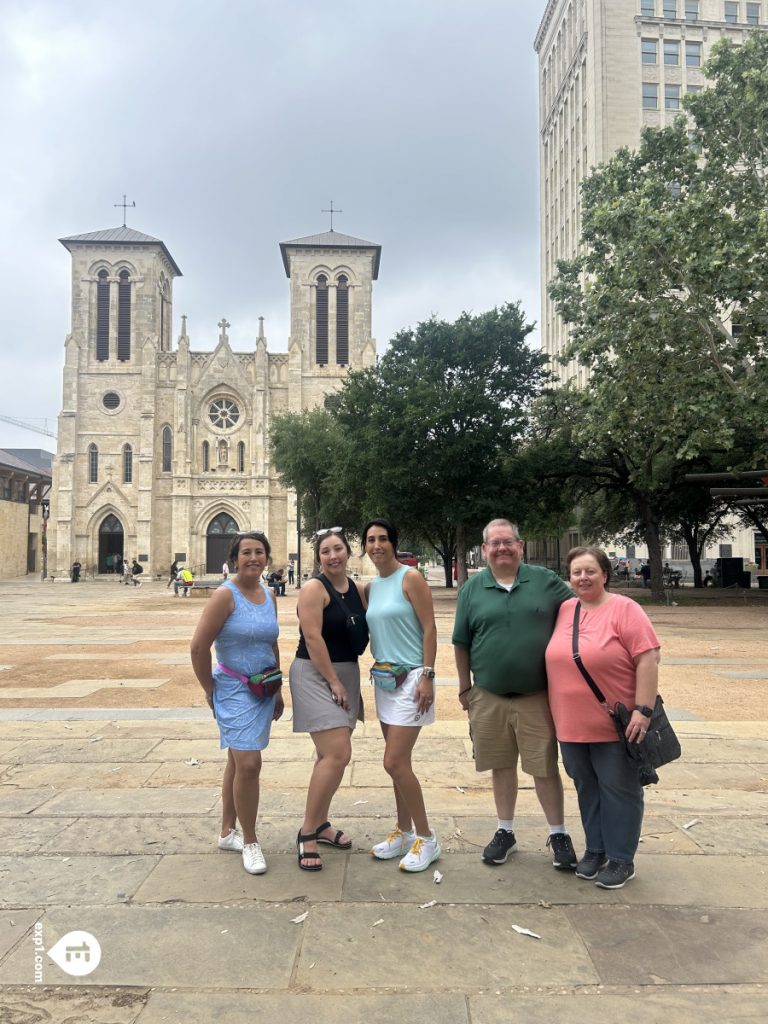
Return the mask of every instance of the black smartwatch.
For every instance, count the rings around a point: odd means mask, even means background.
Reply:
[[[434,669],[426,666],[422,668],[422,676],[426,676],[429,680],[434,680],[436,674]]]
[[[643,716],[648,717],[652,717],[653,709],[647,706],[643,705],[635,705],[634,709],[640,712]]]

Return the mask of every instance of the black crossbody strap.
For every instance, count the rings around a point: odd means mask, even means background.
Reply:
[[[335,600],[344,613],[347,622],[349,622],[353,617],[348,608],[342,600],[339,594],[327,578],[326,579],[321,573],[317,578],[323,583],[331,598]],[[350,587],[355,584],[351,581],[349,583]]]
[[[580,610],[581,610],[581,603],[577,600],[574,610],[572,641],[572,648],[573,658],[579,670],[591,689],[597,700],[612,714],[604,695],[582,662],[578,647]]]

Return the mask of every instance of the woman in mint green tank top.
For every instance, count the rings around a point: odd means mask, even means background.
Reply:
[[[377,713],[385,740],[384,767],[392,779],[397,811],[397,823],[384,840],[372,848],[373,857],[384,860],[399,858],[401,870],[412,872],[423,871],[440,856],[441,850],[437,838],[428,821],[421,786],[412,768],[412,752],[422,726],[434,723],[434,666],[437,648],[437,638],[431,593],[425,579],[415,570],[402,565],[397,558],[398,531],[388,519],[377,518],[367,522],[362,535],[363,549],[379,572],[367,587],[368,610],[366,615],[375,664],[372,670]]]

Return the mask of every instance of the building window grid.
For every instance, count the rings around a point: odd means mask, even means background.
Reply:
[[[349,361],[349,297],[348,280],[345,275],[340,275],[337,282],[336,327],[336,364],[341,365],[347,365]]]
[[[329,354],[328,325],[328,296],[327,279],[324,275],[320,275],[317,280],[316,293],[316,363],[320,365],[327,365]]]
[[[644,110],[654,110],[658,109],[658,83],[642,82],[642,105]]]
[[[162,472],[171,472],[172,468],[172,432],[170,426],[166,426],[163,430],[162,435]]]
[[[681,85],[677,85],[665,84],[665,109],[670,110],[680,110]]]
[[[724,5],[724,19],[726,23],[733,24],[738,23],[739,19],[739,5],[738,0],[725,0]]]
[[[663,45],[664,57],[664,66],[680,66],[680,40],[665,40]]]
[[[663,16],[666,18],[676,19],[678,15],[678,5],[677,0],[663,0]]]
[[[748,2],[746,5],[746,20],[748,25],[753,26],[758,26],[760,23],[760,18],[761,12],[760,3],[754,2]]]
[[[655,17],[655,0],[641,0],[641,15],[648,17]]]
[[[133,452],[130,443],[123,446],[123,483],[132,483]]]
[[[98,275],[97,282],[96,327],[96,360],[105,362],[109,357],[109,330],[110,308],[110,286],[107,270],[101,270]]]
[[[645,65],[656,65],[658,62],[658,41],[654,39],[647,39],[643,38],[641,42],[641,62]]]
[[[131,307],[131,285],[129,272],[124,270],[119,274],[118,287],[118,322],[117,345],[117,358],[121,361],[130,361]]]
[[[700,5],[699,0],[685,0],[685,19],[688,21],[695,21],[699,20],[700,14]]]
[[[701,67],[702,59],[702,44],[699,42],[694,42],[686,41],[685,47],[686,55],[686,67]]]

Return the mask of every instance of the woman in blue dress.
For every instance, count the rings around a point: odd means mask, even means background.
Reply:
[[[253,875],[266,872],[266,864],[255,829],[259,800],[259,780],[262,760],[261,752],[268,744],[272,722],[282,716],[284,704],[279,684],[262,686],[263,696],[257,696],[248,685],[249,678],[272,669],[279,669],[278,628],[275,598],[261,582],[271,551],[267,537],[258,530],[238,535],[230,550],[230,560],[236,572],[209,598],[193,637],[191,647],[192,666],[219,727],[221,749],[229,749],[222,785],[222,825],[218,843],[220,849],[242,852],[244,869]],[[217,665],[212,667],[211,646],[215,647]],[[238,819],[241,831],[235,828]]]

